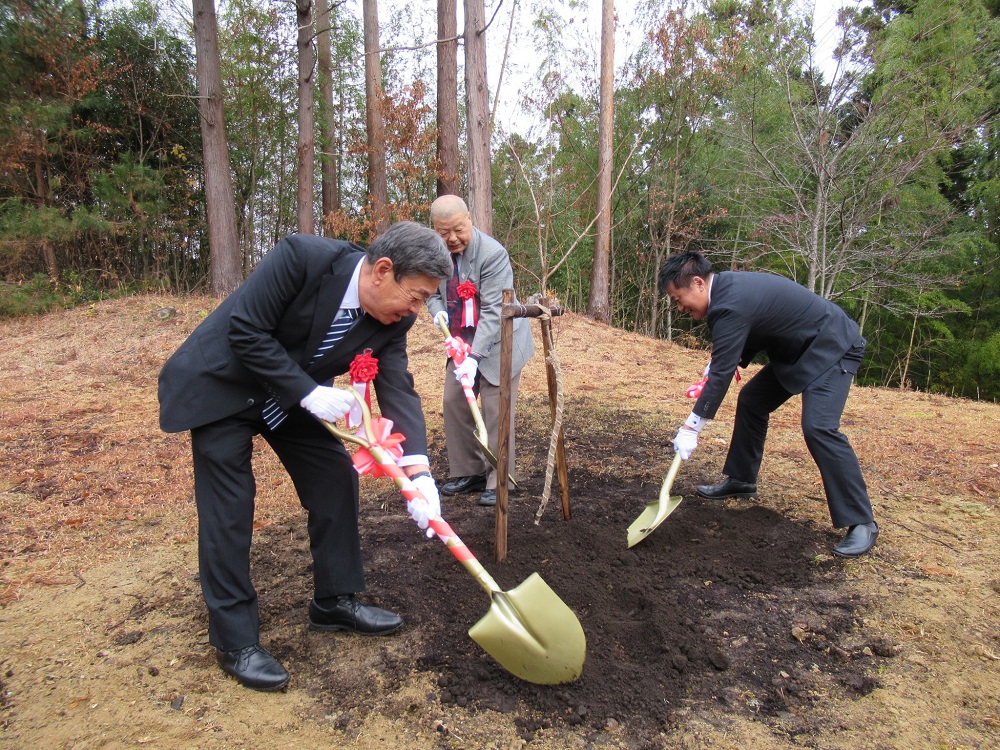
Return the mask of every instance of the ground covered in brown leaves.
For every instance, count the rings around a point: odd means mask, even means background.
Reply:
[[[836,560],[828,551],[840,536],[831,529],[818,477],[798,431],[798,403],[789,404],[774,417],[756,501],[707,502],[694,495],[694,484],[718,480],[731,426],[733,394],[673,486],[684,502],[648,539],[628,550],[625,530],[658,491],[670,458],[669,439],[690,408],[683,389],[701,374],[707,354],[625,333],[568,314],[553,322],[563,385],[572,518],[560,518],[557,487],[537,526],[548,441],[549,407],[540,353],[524,373],[517,421],[519,493],[511,496],[508,559],[493,561],[494,516],[467,497],[445,499],[444,515],[504,588],[512,588],[536,571],[579,617],[588,641],[583,677],[567,686],[537,686],[513,677],[483,652],[465,633],[489,608],[489,597],[441,544],[417,533],[388,480],[362,480],[362,528],[369,580],[368,600],[401,612],[408,625],[385,640],[312,633],[305,626],[311,576],[304,518],[285,475],[265,446],[258,454],[258,529],[251,563],[262,603],[262,639],[293,673],[287,692],[266,695],[243,689],[216,669],[198,586],[188,438],[157,430],[155,380],[161,363],[215,303],[205,298],[138,297],[0,325],[0,468],[0,747],[401,748],[1000,748],[1000,589],[997,506],[1000,484],[996,406],[896,390],[855,389],[843,425],[858,451],[883,531],[874,555],[858,561]],[[441,343],[428,320],[420,320],[410,343],[413,368],[428,415],[435,472],[446,472],[440,417]]]

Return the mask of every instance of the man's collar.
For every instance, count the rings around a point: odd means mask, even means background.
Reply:
[[[365,258],[363,257],[359,261],[354,270],[350,281],[340,304],[340,309],[360,308],[359,289],[360,277],[361,271]]]

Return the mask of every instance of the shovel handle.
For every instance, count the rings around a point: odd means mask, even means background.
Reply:
[[[467,376],[463,375],[459,380],[476,423],[477,433],[484,436],[486,435],[486,431],[473,388],[473,383]],[[450,331],[443,321],[438,319],[436,323],[446,338],[451,340],[452,336]],[[459,351],[458,356],[454,356],[455,364],[461,364],[465,357],[464,352]]]
[[[669,496],[672,485],[682,461],[680,454],[675,453],[674,457],[669,468],[663,484],[661,488],[661,494]]]
[[[372,433],[370,414],[366,404],[359,398],[362,407],[363,421],[369,440],[352,433],[342,431],[326,420],[319,420],[327,430],[337,437],[357,444],[367,449],[372,456],[380,465],[385,473],[390,476],[407,501],[419,498],[426,502],[426,498],[396,463],[391,454],[380,446],[371,442]],[[454,556],[473,576],[480,585],[491,594],[502,591],[499,586],[449,524],[439,515],[429,520],[429,526]]]
[[[492,593],[501,591],[498,585],[445,519],[439,515],[429,519],[429,526],[457,560],[459,560],[485,590]],[[419,498],[427,502],[423,494],[396,464],[390,453],[378,446],[371,445],[367,449],[379,463],[384,471],[392,478],[397,487],[408,501]]]
[[[473,389],[473,382],[464,374],[459,380],[472,415],[475,425],[474,437],[488,461],[494,469],[498,469],[498,459],[489,447],[489,436],[478,403],[477,397]],[[441,319],[437,319],[436,324],[448,340],[452,338],[451,332]],[[455,364],[461,364],[465,357],[464,352],[458,350],[457,355],[452,355]],[[508,473],[508,481],[510,486],[517,487],[517,481]]]

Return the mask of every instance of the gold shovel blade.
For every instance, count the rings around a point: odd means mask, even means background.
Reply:
[[[649,503],[640,515],[628,528],[627,539],[629,548],[646,538],[682,501],[683,496],[671,496],[666,503],[661,503],[659,500]]]
[[[575,681],[582,673],[586,652],[586,640],[581,624],[575,615],[537,573],[532,573],[522,584],[508,592],[493,591],[490,610],[469,631],[470,637],[475,641],[503,667],[519,678],[537,684],[557,684]]]
[[[670,491],[681,462],[680,455],[675,455],[661,488],[657,501],[649,503],[637,519],[627,529],[627,543],[630,548],[647,537],[660,523],[676,509],[682,500],[682,496],[670,496]]]

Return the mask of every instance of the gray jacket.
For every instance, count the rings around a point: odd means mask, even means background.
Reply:
[[[474,338],[471,342],[472,352],[479,360],[479,371],[486,380],[494,385],[499,385],[500,365],[500,330],[503,289],[514,287],[513,273],[508,253],[497,240],[473,228],[472,239],[462,255],[459,274],[461,283],[472,281],[477,288],[476,303],[480,315]],[[516,317],[513,322],[512,375],[517,375],[534,353],[534,348],[529,319]],[[431,317],[446,309],[447,279],[441,283],[437,292],[426,301]]]

